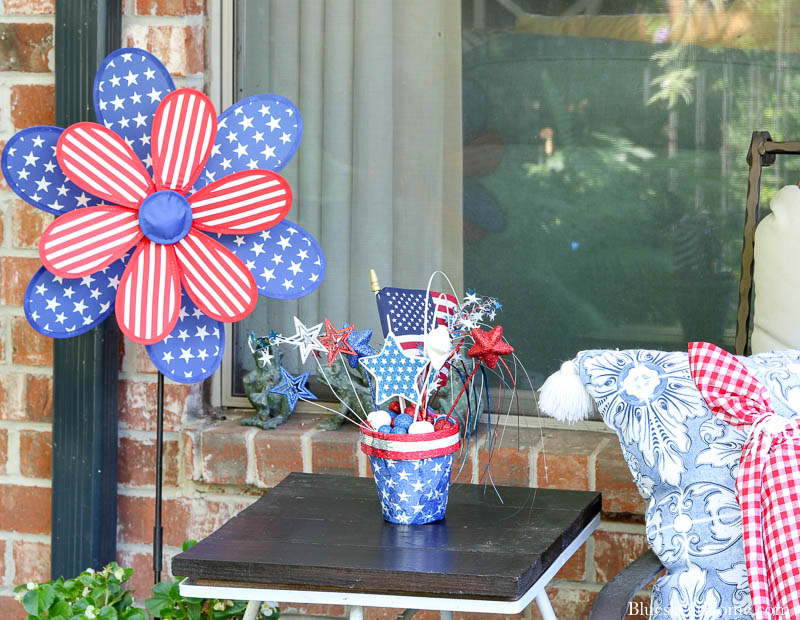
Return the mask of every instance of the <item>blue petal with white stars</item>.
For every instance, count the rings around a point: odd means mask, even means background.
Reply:
[[[155,112],[162,99],[175,88],[173,80],[164,66],[156,57],[144,50],[136,48],[123,48],[111,53],[102,63],[96,75],[94,85],[94,107],[98,121],[122,137],[144,163],[148,171],[152,173],[152,165],[150,145],[151,128]]]
[[[210,377],[220,365],[224,351],[224,324],[203,314],[186,293],[182,292],[179,319],[171,333],[162,341],[145,346],[148,354],[156,368],[168,378],[180,383],[195,383]]]
[[[453,457],[453,453],[436,457],[410,461],[386,459],[379,457],[369,456],[378,492],[384,519],[393,523],[410,524],[422,524],[441,520],[445,515]]]
[[[116,292],[128,258],[127,254],[99,272],[80,278],[71,279],[58,277],[49,272],[43,267],[38,270],[27,287],[24,300],[24,310],[29,323],[41,334],[54,338],[69,338],[85,333],[100,323],[113,312]]]
[[[254,277],[260,294],[268,297],[280,299],[295,299],[309,294],[321,284],[326,270],[325,258],[319,243],[307,232],[299,226],[285,219],[268,230],[244,235],[218,235],[219,241],[245,263]]]
[[[59,166],[55,156],[57,142],[64,129],[51,126],[35,126],[20,131],[9,139],[3,151],[0,163],[4,177],[10,188],[26,202],[44,211],[58,215],[82,206],[91,206],[101,204],[102,200],[85,192],[67,179]]]
[[[196,190],[229,174],[249,169],[264,169],[278,172],[288,163],[298,149],[302,134],[303,126],[300,113],[291,101],[278,95],[258,94],[247,98],[232,105],[219,116],[216,140],[211,154],[203,172],[194,186]]]

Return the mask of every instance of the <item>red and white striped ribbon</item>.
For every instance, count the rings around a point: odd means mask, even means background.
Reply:
[[[365,427],[361,427],[361,451],[368,455],[397,460],[416,460],[435,457],[456,452],[460,446],[459,426],[457,423],[446,429],[424,434],[403,434],[381,433]]]

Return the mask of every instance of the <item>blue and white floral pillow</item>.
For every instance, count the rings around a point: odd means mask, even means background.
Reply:
[[[741,513],[736,496],[735,483],[739,458],[748,434],[717,419],[706,406],[691,377],[686,352],[588,350],[578,354],[575,363],[581,379],[595,401],[606,424],[617,432],[625,459],[641,494],[647,500],[646,531],[649,543],[668,571],[654,585],[650,620],[675,619],[748,619],[753,617],[743,549]],[[800,402],[800,350],[765,353],[741,359],[750,372],[769,389],[776,414],[794,418]]]

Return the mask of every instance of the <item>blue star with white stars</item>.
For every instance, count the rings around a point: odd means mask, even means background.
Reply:
[[[309,376],[309,372],[302,373],[301,375],[293,376],[281,365],[280,370],[283,381],[268,392],[286,395],[290,410],[293,411],[299,399],[301,398],[313,400],[317,400],[316,396],[307,389],[306,384]]]
[[[366,329],[362,331],[353,330],[346,341],[355,352],[355,354],[347,354],[350,366],[355,369],[358,366],[359,358],[375,355],[375,350],[371,347],[369,343],[373,334],[373,329]],[[345,323],[344,327],[346,328],[351,324]]]
[[[419,398],[419,390],[417,384],[417,377],[430,361],[425,357],[412,357],[405,354],[392,332],[389,332],[380,353],[376,355],[360,358],[359,363],[376,379],[375,400],[377,404],[383,403],[393,397],[401,397],[414,401]]]

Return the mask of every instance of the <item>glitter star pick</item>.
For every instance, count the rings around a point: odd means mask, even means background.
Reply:
[[[324,324],[320,323],[310,328],[305,326],[297,317],[293,317],[296,331],[294,335],[288,338],[281,338],[281,342],[294,345],[299,348],[302,362],[305,363],[310,353],[313,351],[325,352],[326,348],[320,343],[319,335],[323,325]]]
[[[286,395],[290,410],[293,411],[299,399],[302,398],[313,400],[317,400],[316,396],[307,389],[306,385],[309,375],[309,371],[295,377],[288,372],[281,365],[280,370],[283,381],[279,384],[268,391],[270,392]]]
[[[503,335],[502,326],[498,325],[488,332],[477,328],[470,330],[475,342],[468,352],[469,357],[479,358],[491,369],[496,369],[500,356],[512,354],[514,350],[512,346],[507,343],[503,340]]]
[[[429,362],[427,358],[420,356],[413,357],[406,355],[398,343],[394,334],[389,332],[380,353],[376,355],[361,358],[359,362],[375,379],[375,401],[379,404],[396,396],[415,401],[420,397],[417,382],[418,376]]]
[[[318,340],[327,350],[329,367],[331,367],[336,358],[340,354],[355,354],[355,352],[348,343],[348,338],[354,329],[353,325],[347,326],[340,330],[336,330],[333,324],[326,318],[325,323],[326,334]]]

